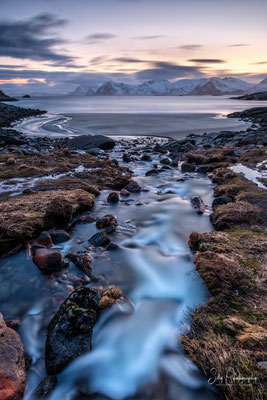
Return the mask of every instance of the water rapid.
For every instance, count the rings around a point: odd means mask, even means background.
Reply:
[[[117,249],[110,251],[92,251],[94,276],[92,283],[84,281],[84,276],[72,265],[57,276],[44,276],[23,251],[0,261],[0,280],[5,282],[5,292],[0,294],[0,307],[6,318],[20,318],[22,322],[19,332],[22,337],[26,352],[32,359],[32,364],[28,372],[25,399],[30,400],[34,389],[45,375],[44,352],[47,325],[61,302],[67,297],[71,290],[82,282],[94,286],[106,286],[112,284],[121,288],[129,303],[115,306],[103,312],[94,330],[92,351],[73,361],[58,377],[59,382],[52,396],[52,400],[81,398],[123,400],[121,399],[204,400],[215,398],[204,378],[184,354],[178,339],[189,330],[188,312],[206,302],[208,294],[194,267],[192,255],[187,246],[188,236],[194,230],[205,232],[212,229],[209,219],[209,210],[212,199],[212,185],[208,178],[194,173],[183,175],[177,166],[167,169],[156,176],[145,176],[145,172],[153,167],[150,162],[136,161],[127,165],[134,171],[134,179],[138,181],[143,189],[140,194],[131,194],[130,198],[123,199],[117,204],[109,204],[106,200],[108,191],[102,191],[91,214],[97,217],[112,213],[118,217],[118,231],[112,235],[112,241],[118,245]],[[88,239],[97,231],[94,224],[75,225],[70,241],[59,246],[63,254],[88,248]],[[193,195],[200,195],[208,206],[206,213],[200,216],[192,208],[190,200]],[[138,152],[149,143],[149,138],[128,139]],[[124,143],[116,147],[110,157],[120,159]],[[159,162],[158,156],[153,158],[153,163]]]

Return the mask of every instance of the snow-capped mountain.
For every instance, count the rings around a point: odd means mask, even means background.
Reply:
[[[122,83],[112,82],[114,81],[110,81],[103,83],[97,90],[95,94],[97,96],[120,96],[135,95],[134,89],[135,88],[130,85]]]
[[[245,92],[246,91],[250,90],[253,86],[254,84],[246,82],[246,81],[237,78],[231,77],[225,77],[221,79],[221,80],[226,87],[230,90],[241,90]],[[213,78],[216,79],[218,78]]]
[[[212,95],[233,94],[241,94],[249,91],[253,86],[253,85],[237,78],[228,77],[222,79],[214,77],[207,80],[206,83],[199,85],[195,87],[191,94],[196,95]]]
[[[122,83],[112,81],[104,82],[101,86],[91,85],[81,85],[74,91],[69,94],[74,95],[99,96],[164,96],[187,95],[224,95],[252,93],[267,90],[267,79],[264,80],[257,85],[252,84],[237,78],[231,77],[220,78],[212,77],[213,78],[191,79],[184,79],[178,80],[172,83],[167,80],[150,80],[137,85]]]
[[[163,95],[167,94],[171,92],[172,84],[167,80],[150,80],[136,86],[136,92],[140,95]]]
[[[263,92],[267,91],[267,76],[266,78],[253,87],[249,92],[250,93],[254,93]]]
[[[96,94],[98,96],[121,96],[150,95],[164,95],[170,93],[172,85],[169,81],[165,80],[151,80],[143,83],[139,85],[132,85],[110,81],[106,82],[97,89]]]
[[[73,96],[80,96],[89,95],[87,96],[93,95],[95,94],[98,88],[98,86],[97,85],[83,84],[78,86],[76,86],[78,87],[74,90],[68,93],[68,95]]]
[[[191,94],[195,87],[203,85],[207,82],[207,79],[205,78],[201,78],[203,79],[183,79],[176,81],[172,84],[171,93],[171,94],[176,95],[186,95]]]

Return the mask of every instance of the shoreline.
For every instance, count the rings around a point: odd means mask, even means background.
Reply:
[[[178,114],[170,113],[172,114],[161,113],[157,114],[145,113],[142,114],[138,113],[133,114],[125,113],[64,113],[55,115],[54,120],[46,122],[32,120],[24,122],[15,128],[31,135],[36,129],[40,129],[40,135],[44,136],[46,131],[53,132],[55,137],[70,135],[74,136],[85,133],[88,134],[99,134],[112,137],[121,136],[147,136],[164,137],[180,139],[184,138],[192,132],[199,134],[206,132],[219,132],[223,130],[237,131],[249,128],[250,124],[244,122],[232,121],[225,117],[218,116],[212,113]],[[58,128],[57,123],[58,119],[62,124],[62,128]],[[190,121],[188,119],[188,114],[192,117]],[[182,128],[186,125],[188,125],[186,129]],[[199,127],[199,124],[203,124],[203,127]],[[68,119],[67,123],[64,119]]]
[[[267,198],[266,191],[242,176],[233,172],[229,167],[238,163],[255,168],[266,159],[267,136],[267,108],[262,107],[256,112],[250,111],[235,113],[235,117],[249,119],[260,127],[252,125],[247,132],[237,132],[225,131],[211,135],[202,135],[192,134],[180,140],[169,138],[165,144],[151,142],[155,147],[150,150],[163,159],[167,157],[171,160],[165,167],[174,168],[181,162],[182,172],[212,174],[212,181],[218,185],[214,188],[215,198],[211,220],[215,230],[206,234],[192,233],[189,239],[189,247],[195,254],[195,266],[212,295],[208,304],[196,309],[193,314],[193,323],[190,334],[181,339],[187,355],[201,368],[207,378],[212,380],[224,399],[260,399],[263,393],[263,369],[258,363],[264,362],[263,344],[266,339],[266,328],[263,324],[263,282],[264,262],[267,256],[266,222]],[[54,220],[72,224],[74,215],[83,217],[83,212],[92,208],[99,190],[106,188],[117,191],[126,187],[133,182],[126,160],[128,156],[133,162],[137,152],[128,147],[126,136],[125,141],[126,152],[121,167],[108,158],[108,150],[98,154],[78,154],[72,149],[66,149],[67,140],[50,139],[49,146],[44,147],[43,155],[37,150],[32,153],[19,149],[26,144],[19,143],[7,146],[7,152],[0,155],[0,179],[9,179],[49,176],[43,182],[11,200],[1,198],[2,211],[9,217],[0,220],[1,242],[7,246],[9,255],[13,254],[28,241],[33,239],[38,241],[37,235],[45,229],[53,229]],[[226,377],[228,368],[234,365],[235,377],[258,378],[246,385],[239,382],[220,384],[221,380],[213,375],[211,369],[216,368],[221,379]],[[50,205],[60,203],[66,211],[71,203],[74,209],[67,216]],[[25,219],[18,218],[19,212],[17,200],[24,198],[22,212],[31,214]],[[14,131],[7,132],[5,136],[14,138]],[[62,178],[50,179],[56,174],[63,174]],[[84,166],[85,170],[76,172],[80,165]],[[17,134],[17,140],[24,140],[23,136]],[[159,174],[158,166],[152,173]],[[97,168],[97,172],[92,172],[92,168]],[[4,228],[7,234],[3,238]],[[13,240],[19,237],[19,243]],[[111,296],[102,293],[99,296]],[[116,297],[109,304],[117,301]],[[221,307],[227,308],[223,313]],[[40,140],[37,145],[42,147]],[[139,188],[135,186],[137,193]]]

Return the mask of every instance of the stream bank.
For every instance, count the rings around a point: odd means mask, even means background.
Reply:
[[[3,290],[0,303],[5,319],[20,319],[19,332],[26,350],[28,363],[26,398],[42,397],[48,386],[54,398],[127,399],[176,399],[178,392],[182,399],[214,399],[213,386],[226,398],[262,398],[262,344],[266,337],[262,320],[262,275],[266,253],[266,219],[266,191],[230,169],[242,164],[252,171],[256,168],[261,182],[265,183],[266,127],[262,121],[254,120],[257,124],[247,132],[224,132],[202,136],[192,135],[181,141],[152,138],[120,138],[113,149],[100,151],[95,155],[67,149],[47,150],[38,156],[21,152],[18,146],[3,152],[0,167],[4,187],[11,187],[0,202],[7,207],[9,202],[17,213],[12,221],[11,209],[0,217],[5,216],[2,234],[8,229],[16,235],[21,226],[18,214],[28,221],[33,221],[33,231],[25,238],[26,228],[19,232],[20,244],[9,248],[9,257],[0,260],[0,267]],[[69,321],[79,322],[78,335],[85,331],[92,339],[92,351],[73,361],[58,376],[58,384],[54,378],[46,378],[44,358],[47,329],[54,329],[50,322],[53,315],[66,316],[65,312],[57,310],[71,293],[76,294],[80,287],[88,287],[95,291],[95,302],[81,314],[71,300],[71,314]],[[258,380],[248,384],[209,385],[193,364],[185,357],[182,347],[176,343],[180,337],[187,353],[209,379],[214,378],[211,369],[217,367],[222,376],[233,363],[248,378],[253,366]],[[53,253],[53,269],[44,274],[44,260]],[[191,329],[187,311],[200,305],[196,310],[191,334],[184,336]],[[202,197],[204,208],[195,209],[189,200]],[[187,243],[190,233],[190,249],[197,252],[195,260],[196,273]],[[100,247],[96,245],[96,234],[107,241]],[[212,296],[206,305],[208,294],[200,277],[202,277]],[[65,240],[57,242],[55,238],[63,234],[65,229]],[[232,313],[220,312],[226,305]],[[216,230],[212,232],[210,215]],[[38,237],[43,229],[50,229],[49,234],[44,232]],[[97,318],[92,320],[92,307]],[[39,256],[34,263],[31,255]],[[213,184],[207,176],[212,173]],[[113,202],[107,201],[113,191],[112,196]],[[26,259],[25,244],[29,251]],[[36,195],[42,202],[34,201]],[[95,332],[91,337],[92,324]],[[215,184],[215,198],[212,195]],[[13,176],[6,176],[7,171]]]

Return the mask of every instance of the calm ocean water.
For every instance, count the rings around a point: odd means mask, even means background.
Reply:
[[[229,96],[134,96],[112,97],[106,96],[102,97],[70,96],[62,96],[58,97],[36,97],[29,99],[21,99],[16,105],[23,107],[43,108],[52,113],[176,113],[180,114],[189,113],[200,113],[225,114],[247,108],[259,106],[267,104],[267,102],[253,101],[244,101],[229,99]]]
[[[18,128],[25,133],[33,135],[47,135],[60,136],[86,134],[101,134],[113,136],[146,135],[166,136],[180,138],[190,133],[203,133],[207,131],[234,130],[246,129],[249,125],[234,119],[228,119],[224,117],[229,113],[247,108],[266,105],[267,102],[245,101],[233,100],[226,96],[215,97],[211,96],[175,96],[171,97],[157,96],[113,97],[80,97],[63,96],[59,97],[43,97],[27,99],[22,99],[15,104],[19,106],[44,109],[48,111],[47,115],[36,118],[31,118],[19,123]]]

